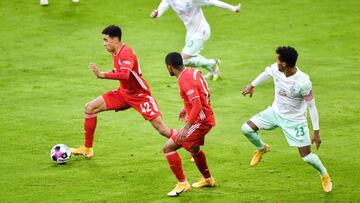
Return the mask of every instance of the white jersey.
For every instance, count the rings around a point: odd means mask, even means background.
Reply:
[[[186,28],[189,35],[198,35],[205,40],[209,39],[210,33],[210,27],[202,11],[201,7],[209,5],[213,5],[233,11],[235,11],[235,7],[220,1],[216,0],[162,0],[158,8],[158,18],[170,7],[174,10],[177,15],[183,22]]]
[[[275,97],[272,105],[272,109],[283,118],[295,121],[306,121],[306,116],[307,106],[304,97],[310,94],[312,89],[312,85],[309,76],[301,71],[298,67],[296,67],[297,71],[295,74],[287,78],[283,72],[279,71],[278,67],[276,63],[264,69],[272,77],[274,81],[275,91]]]

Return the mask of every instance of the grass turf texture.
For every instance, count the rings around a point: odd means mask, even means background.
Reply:
[[[311,202],[360,202],[359,181],[359,119],[360,115],[359,94],[359,60],[360,4],[358,0],[338,1],[331,0],[305,1],[243,1],[243,10],[238,14],[211,7],[203,9],[212,29],[212,36],[203,52],[206,57],[218,57],[222,59],[222,81],[209,82],[217,125],[208,136],[204,150],[207,156],[210,169],[217,181],[219,187],[207,189],[194,189],[175,200],[167,198],[166,194],[176,183],[161,151],[165,139],[158,135],[149,123],[133,110],[118,113],[108,112],[99,114],[95,140],[95,156],[91,161],[75,156],[66,165],[54,165],[49,158],[49,152],[52,146],[58,143],[77,146],[83,143],[83,105],[99,95],[118,86],[116,81],[96,80],[87,68],[88,62],[96,62],[103,71],[112,67],[111,56],[102,48],[101,31],[108,24],[119,24],[123,30],[123,40],[134,49],[141,63],[144,76],[149,83],[167,124],[177,128],[181,126],[176,119],[183,102],[179,98],[176,79],[169,77],[164,64],[164,56],[170,51],[181,50],[184,43],[185,30],[181,22],[170,9],[161,19],[151,20],[148,16],[159,1],[137,1],[84,0],[77,5],[65,0],[52,0],[49,7],[40,7],[37,1],[14,0],[0,2],[0,86],[1,90],[0,143],[0,202],[222,202],[248,201]],[[273,99],[273,86],[271,81],[257,88],[253,99],[245,98],[240,95],[242,88],[275,59],[274,51],[277,45],[289,45],[296,47],[299,53],[298,66],[312,78],[321,124],[322,145],[317,153],[331,174],[334,182],[334,191],[328,195],[323,192],[317,172],[301,160],[296,149],[289,147],[279,129],[269,132],[262,132],[263,139],[272,146],[272,150],[258,167],[252,169],[249,164],[254,148],[240,132],[240,125],[253,115],[269,106]],[[185,150],[180,150],[186,175],[191,183],[201,176]]]

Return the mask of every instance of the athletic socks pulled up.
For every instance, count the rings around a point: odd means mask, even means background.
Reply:
[[[211,177],[210,171],[209,171],[206,159],[205,153],[201,150],[197,153],[191,153],[191,154],[194,159],[194,161],[198,169],[205,179],[207,179]]]
[[[183,171],[181,158],[180,158],[179,154],[175,151],[169,151],[171,152],[166,152],[164,153],[170,167],[173,173],[178,181],[178,182],[182,182],[181,183],[186,181],[186,179]]]
[[[97,121],[97,117],[96,114],[91,114],[85,113],[84,118],[84,129],[85,143],[85,147],[90,148],[93,146],[94,137],[94,133],[96,128]]]

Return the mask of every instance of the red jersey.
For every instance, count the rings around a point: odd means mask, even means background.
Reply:
[[[180,91],[180,95],[183,99],[187,117],[187,121],[189,120],[189,116],[191,111],[194,107],[193,106],[193,100],[199,99],[200,103],[197,104],[201,106],[201,109],[195,120],[195,123],[205,123],[215,127],[215,119],[212,110],[210,102],[210,94],[208,86],[206,81],[200,71],[196,69],[192,68],[185,68],[181,73],[178,78],[178,82]]]
[[[116,54],[112,54],[114,65],[114,69],[110,72],[105,74],[105,79],[114,79],[120,81],[120,85],[119,90],[124,92],[128,94],[136,94],[144,92],[150,93],[150,89],[146,81],[142,77],[140,66],[137,58],[133,50],[129,47],[124,44],[122,44],[118,53]]]

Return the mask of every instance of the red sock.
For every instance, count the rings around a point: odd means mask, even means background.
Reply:
[[[89,114],[85,113],[84,118],[85,118],[84,123],[84,127],[85,143],[85,147],[89,148],[93,146],[94,134],[96,127],[97,122],[97,118],[96,114]]]
[[[194,159],[196,165],[198,169],[204,177],[206,179],[211,177],[211,175],[207,165],[206,158],[206,157],[203,151],[200,150],[197,154],[193,153],[191,154]]]
[[[181,159],[177,152],[176,151],[173,151],[165,153],[166,158],[174,175],[175,175],[179,183],[180,182],[185,182],[186,180],[185,175],[184,177],[184,172],[183,172]]]

